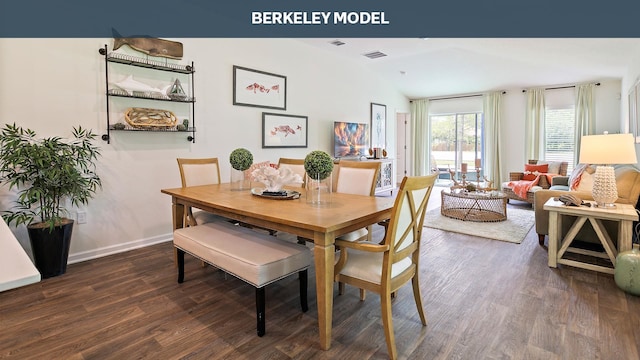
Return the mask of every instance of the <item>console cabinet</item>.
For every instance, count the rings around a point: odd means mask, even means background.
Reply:
[[[376,184],[375,193],[377,195],[381,193],[388,192],[392,193],[395,188],[395,184],[394,177],[395,173],[393,159],[387,159],[381,159],[367,160],[370,161],[377,161],[381,163],[381,168],[377,180]]]

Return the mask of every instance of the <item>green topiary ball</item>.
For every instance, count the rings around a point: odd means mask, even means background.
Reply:
[[[252,153],[248,150],[244,148],[239,148],[232,151],[230,155],[230,162],[232,167],[237,170],[242,171],[247,170],[253,163],[253,157]]]
[[[316,179],[322,180],[328,177],[332,173],[334,165],[333,160],[329,154],[323,151],[316,150],[309,153],[305,158],[304,163],[304,167],[306,172],[311,178]]]

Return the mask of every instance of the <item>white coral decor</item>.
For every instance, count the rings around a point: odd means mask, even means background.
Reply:
[[[278,191],[282,190],[283,186],[289,184],[300,184],[303,182],[301,176],[292,172],[290,168],[276,169],[270,166],[264,166],[252,171],[252,180],[254,181],[264,183],[266,191]]]

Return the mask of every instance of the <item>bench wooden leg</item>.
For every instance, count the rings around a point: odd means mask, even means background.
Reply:
[[[308,299],[307,295],[308,275],[308,270],[306,269],[304,270],[299,272],[299,277],[300,295],[301,307],[303,312],[307,312],[308,310]]]
[[[184,267],[185,253],[183,250],[176,248],[176,253],[178,269],[178,283],[183,283],[184,279]]]
[[[262,337],[265,333],[265,288],[264,286],[260,288],[256,288],[256,299],[257,321],[257,336]]]

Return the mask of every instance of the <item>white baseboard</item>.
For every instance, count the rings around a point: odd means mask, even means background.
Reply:
[[[94,259],[127,251],[174,240],[172,232],[167,234],[158,236],[115,245],[83,252],[75,253],[69,255],[68,264],[71,264]]]

